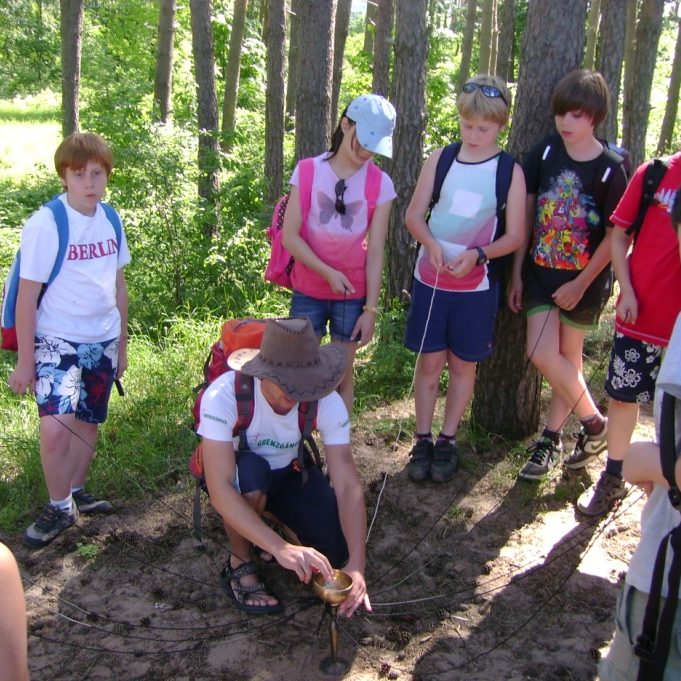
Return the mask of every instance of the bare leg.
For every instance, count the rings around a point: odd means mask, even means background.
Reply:
[[[53,416],[51,415],[40,417],[40,447],[41,461],[46,484],[50,498],[54,500],[62,500],[70,496],[72,483],[78,463],[76,452],[71,450],[70,444],[72,437],[71,431],[76,429],[75,424],[76,420],[74,414]]]
[[[608,458],[617,461],[622,461],[626,452],[629,447],[633,433],[635,429],[639,412],[639,405],[635,403],[625,403],[611,398],[608,411],[608,431],[607,435],[608,453]]]
[[[26,609],[23,588],[20,575],[16,561],[10,551],[5,545],[0,543],[0,603],[2,603],[2,618],[0,618],[0,658],[2,662],[0,669],[0,681],[28,681],[29,677],[27,659],[27,638]]]
[[[96,452],[96,443],[98,431],[98,424],[84,422],[76,419],[69,446],[70,454],[74,458],[76,465],[71,484],[74,488],[83,486]]]
[[[442,432],[447,435],[455,435],[462,417],[473,393],[476,375],[476,363],[465,361],[455,356],[452,352],[448,350],[447,358],[449,377]]]
[[[430,432],[438,393],[439,378],[447,360],[447,350],[420,354],[417,361],[415,377],[414,389],[416,420],[416,429],[418,433],[425,433]]]
[[[351,414],[354,402],[354,378],[353,374],[354,360],[355,355],[358,344],[357,342],[342,342],[343,346],[346,350],[348,358],[348,363],[346,371],[337,389],[344,402],[349,414]],[[334,342],[337,342],[334,338]]]

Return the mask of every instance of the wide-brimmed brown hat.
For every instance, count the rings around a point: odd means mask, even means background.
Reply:
[[[255,377],[270,379],[280,387],[288,397],[297,401],[310,401],[319,399],[331,393],[338,385],[345,372],[347,364],[347,353],[341,344],[327,344],[321,347],[308,318],[270,319],[265,329],[260,349],[243,349],[234,351],[228,358],[230,368]]]

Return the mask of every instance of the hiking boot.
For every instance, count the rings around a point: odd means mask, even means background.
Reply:
[[[594,435],[588,435],[583,428],[578,436],[574,451],[566,460],[564,464],[566,468],[574,470],[582,468],[598,457],[601,453],[607,450],[607,419],[600,434]]]
[[[556,465],[560,459],[562,451],[562,444],[555,444],[553,440],[549,437],[543,436],[525,451],[531,456],[528,461],[519,472],[518,477],[525,480],[537,480],[547,475]]]
[[[581,495],[577,502],[577,507],[580,512],[588,516],[594,517],[607,514],[613,507],[617,501],[623,498],[627,493],[627,486],[623,480],[603,470],[598,481]]]
[[[418,482],[426,480],[430,477],[431,463],[433,456],[433,451],[434,447],[432,441],[424,439],[418,439],[410,452],[410,460],[407,466],[407,472],[410,479]]]
[[[438,440],[435,444],[433,450],[433,456],[430,468],[430,474],[433,481],[438,482],[447,482],[453,478],[458,468],[458,448],[454,442],[447,440]]]
[[[99,499],[82,489],[72,493],[72,497],[80,513],[88,515],[95,514],[111,513],[114,509],[113,505],[107,500]]]
[[[77,506],[72,501],[71,511],[64,511],[48,503],[37,520],[26,529],[22,538],[25,545],[30,548],[39,548],[47,545],[63,531],[75,523],[79,514]]]

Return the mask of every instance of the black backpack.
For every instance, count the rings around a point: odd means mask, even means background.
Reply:
[[[677,608],[679,588],[681,581],[681,524],[672,530],[662,539],[655,561],[650,591],[643,620],[642,631],[635,643],[634,652],[640,659],[637,681],[662,681],[670,648],[672,629]],[[669,485],[669,501],[675,509],[681,510],[681,492],[676,484],[674,471],[677,457],[675,426],[676,397],[664,391],[662,397],[660,427],[660,455],[663,474]],[[664,577],[667,548],[671,543],[673,554],[668,577],[668,595],[660,615],[661,589]]]
[[[647,212],[648,208],[656,202],[654,196],[665,174],[668,167],[669,159],[665,158],[655,158],[647,166],[644,174],[642,186],[642,192],[638,212],[636,217],[630,226],[626,230],[626,235],[633,235],[634,242],[636,241]]]

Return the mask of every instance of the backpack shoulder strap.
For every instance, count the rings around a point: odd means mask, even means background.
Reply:
[[[611,181],[617,169],[623,164],[624,160],[622,157],[606,145],[604,147],[604,151],[600,158],[595,177],[595,184],[593,188],[593,193],[597,209],[602,212],[605,205],[607,191]],[[603,218],[610,217],[604,215]]]
[[[58,236],[58,251],[52,271],[46,283],[49,285],[59,273],[65,257],[68,244],[69,233],[68,216],[63,202],[59,198],[55,198],[44,205],[53,213],[56,224]]]
[[[311,203],[311,196],[314,177],[314,157],[302,159],[299,163],[299,198],[301,214],[301,237],[304,238],[307,231],[307,224]]]
[[[101,202],[101,205],[109,221],[112,225],[114,229],[118,248],[120,248],[122,237],[122,226],[120,217],[115,209],[107,203]]]
[[[367,224],[370,228],[374,212],[380,192],[382,177],[382,171],[370,160],[368,163],[364,192],[365,198],[367,202]]]
[[[317,400],[309,402],[300,402],[298,408],[298,419],[301,436],[298,447],[298,463],[303,479],[303,484],[307,481],[308,475],[305,466],[305,443],[309,446],[312,457],[316,466],[321,469],[323,465],[320,452],[314,439],[312,433],[316,426],[316,421],[318,406]]]
[[[635,240],[637,238],[649,207],[653,204],[655,194],[666,172],[668,165],[668,160],[661,158],[655,158],[647,165],[642,182],[642,192],[637,215],[633,222],[626,230],[626,235],[633,235]]]
[[[254,412],[254,378],[236,370],[235,375],[235,393],[237,408],[237,420],[233,429],[233,436],[239,436],[239,450],[248,450],[248,445],[246,432],[252,421]]]
[[[509,190],[512,182],[514,169],[516,162],[513,156],[504,151],[501,151],[498,159],[495,182],[495,189],[497,205],[497,238],[503,235],[505,231],[505,212]]]
[[[439,200],[442,187],[445,178],[454,161],[457,157],[461,148],[461,142],[455,142],[444,147],[440,156],[437,162],[433,187],[433,191],[429,207],[429,214]]]

